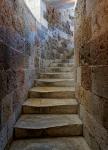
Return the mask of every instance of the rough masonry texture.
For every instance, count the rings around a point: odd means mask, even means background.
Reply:
[[[76,95],[78,100],[80,104],[80,117],[82,118],[84,125],[84,135],[90,146],[91,146],[92,150],[104,150],[108,149],[108,1],[104,0],[101,1],[97,0],[79,0],[76,7],[75,16],[76,20],[75,21],[75,48],[76,72],[77,77],[76,80]]]
[[[5,146],[9,141],[12,137],[13,133],[13,126],[21,111],[21,106],[23,102],[26,98],[28,89],[32,86],[34,79],[36,76],[37,71],[36,71],[39,67],[38,62],[39,56],[37,46],[36,35],[37,37],[37,23],[35,19],[23,1],[24,0],[15,0],[17,1],[9,0],[0,0],[0,149],[4,149]]]

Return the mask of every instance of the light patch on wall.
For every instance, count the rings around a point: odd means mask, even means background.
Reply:
[[[40,20],[40,0],[25,0],[25,2],[28,7],[32,13],[36,18],[39,22]]]
[[[44,17],[44,12],[46,12],[46,5],[43,0],[25,0],[25,2],[28,7],[34,16],[40,24],[41,24],[47,28],[48,28],[48,24]]]

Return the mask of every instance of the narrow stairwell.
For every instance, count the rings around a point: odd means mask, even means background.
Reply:
[[[22,114],[18,121],[17,121],[15,126],[14,129],[14,136],[15,140],[12,144],[10,148],[10,150],[90,150],[86,142],[83,137],[83,125],[78,115],[78,110],[79,108],[78,103],[75,98],[74,77],[74,67],[73,63],[69,63],[63,62],[65,63],[60,63],[54,62],[48,67],[47,72],[43,73],[40,73],[40,78],[35,80],[35,87],[31,88],[29,92],[29,97],[27,101],[23,104]]]

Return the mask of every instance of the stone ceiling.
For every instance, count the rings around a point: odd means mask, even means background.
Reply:
[[[71,7],[75,5],[75,2],[78,0],[45,0],[47,1],[53,5],[58,8],[62,8]]]

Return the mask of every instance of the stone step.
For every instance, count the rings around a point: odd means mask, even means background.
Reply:
[[[25,103],[24,101],[23,108],[23,114],[37,114],[35,113],[40,114],[77,114],[78,112],[78,102],[74,99],[45,99],[35,98],[31,98],[33,99],[28,99]]]
[[[90,150],[89,146],[88,145],[84,139],[83,137],[63,137],[59,138],[52,138],[48,139],[50,138],[42,139],[32,139],[18,140],[14,141],[9,150]]]
[[[62,87],[66,87],[64,86],[68,87],[72,87],[75,86],[75,82],[74,79],[36,79],[35,82],[35,86],[51,86]]]
[[[47,70],[45,71],[50,72],[74,72],[75,68],[73,67],[49,67],[45,69]]]
[[[74,61],[74,59],[55,59],[55,60],[51,62],[55,63],[73,63]]]
[[[26,138],[47,137],[58,137],[78,136],[82,135],[83,127],[81,120],[79,119],[78,115],[52,115],[44,114],[40,115],[34,114],[30,114],[26,115],[22,115],[18,121],[17,122],[14,129],[15,129],[15,138]]]
[[[73,67],[74,65],[74,63],[52,63],[51,62],[50,67]]]
[[[60,62],[65,63],[73,63],[74,61],[74,59],[62,59],[62,61]]]
[[[39,76],[41,78],[47,79],[46,78],[54,79],[52,78],[57,79],[73,79],[74,77],[74,73],[70,72],[65,73],[67,72],[64,73],[64,72],[59,73],[61,72],[56,73],[58,72],[54,73],[50,73],[48,72],[46,73],[40,73]]]
[[[71,87],[35,87],[29,90],[29,98],[75,98],[75,88]]]

